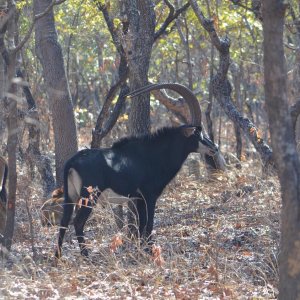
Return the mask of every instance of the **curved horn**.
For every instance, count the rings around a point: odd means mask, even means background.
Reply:
[[[152,90],[163,89],[169,89],[174,91],[181,95],[185,100],[189,108],[191,117],[191,125],[201,125],[201,109],[198,101],[196,97],[192,91],[188,88],[180,84],[176,83],[162,83],[160,84],[151,84],[143,87],[139,89],[135,90],[125,96],[127,96],[134,97],[146,92],[148,92]]]

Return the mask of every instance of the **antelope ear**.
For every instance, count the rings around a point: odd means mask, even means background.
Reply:
[[[182,131],[184,135],[184,136],[189,137],[194,134],[197,128],[195,127],[184,127],[182,130]]]

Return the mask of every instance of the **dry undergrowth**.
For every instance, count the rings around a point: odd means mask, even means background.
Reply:
[[[40,206],[37,189],[30,189],[31,208],[34,224],[35,239],[33,245],[36,252],[36,261],[32,259],[32,246],[24,199],[19,200],[17,215],[17,228],[13,248],[9,260],[2,260],[0,274],[0,298],[13,299],[158,299],[276,299],[278,278],[277,261],[279,238],[279,221],[280,199],[279,185],[275,177],[262,178],[259,164],[243,162],[241,171],[233,168],[225,174],[221,174],[210,180],[205,176],[198,181],[187,175],[185,167],[168,187],[158,202],[155,223],[155,231],[156,242],[161,248],[157,253],[156,259],[148,255],[136,244],[126,239],[126,229],[122,232],[118,232],[110,207],[103,209],[99,204],[85,229],[90,247],[93,251],[89,259],[82,258],[72,228],[63,249],[64,258],[55,266],[53,256],[57,235],[57,228],[42,228],[36,206]]]

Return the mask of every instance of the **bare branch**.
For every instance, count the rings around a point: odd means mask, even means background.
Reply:
[[[208,33],[214,46],[217,48],[219,52],[227,52],[229,49],[230,44],[228,45],[229,38],[220,39],[217,33],[216,32],[214,25],[214,21],[205,17],[199,7],[196,1],[194,0],[190,0],[190,3],[199,21],[204,28]]]
[[[91,146],[91,148],[99,148],[101,140],[109,133],[117,121],[118,118],[120,114],[122,108],[126,99],[126,94],[128,94],[129,90],[129,88],[126,83],[124,85],[124,82],[121,86],[121,90],[116,104],[115,105],[113,110],[108,119],[103,127],[100,132],[93,131],[93,140]]]
[[[230,1],[235,5],[240,7],[244,9],[253,13],[258,20],[262,21],[262,18],[261,9],[262,4],[261,0],[251,0],[251,7],[248,6],[241,3],[240,0],[228,0]]]
[[[46,8],[44,12],[41,13],[34,16],[33,15],[33,20],[28,31],[24,37],[21,41],[13,50],[14,53],[18,52],[24,45],[28,40],[30,37],[35,25],[36,21],[43,17],[44,16],[56,5],[58,5],[66,1],[67,0],[52,0],[51,4]]]
[[[123,96],[121,98],[121,91],[117,103],[115,107],[113,114],[107,122],[105,126],[103,125],[108,116],[110,106],[120,86],[121,90],[126,88],[124,85],[127,79],[128,75],[128,68],[123,66],[123,67],[119,66],[119,74],[120,78],[119,78],[118,82],[113,85],[106,96],[104,104],[98,117],[96,123],[94,131],[93,129],[91,148],[99,148],[101,141],[105,136],[111,129],[115,123],[118,117],[117,113],[120,113],[121,107],[124,101]]]
[[[175,10],[174,6],[167,0],[164,0],[164,3],[169,7],[170,13],[171,14],[173,15]]]
[[[156,41],[161,35],[165,33],[166,30],[170,23],[174,20],[182,13],[188,9],[190,5],[190,3],[187,3],[180,8],[175,11],[175,9],[174,7],[169,1],[165,0],[166,5],[169,7],[169,13],[165,21],[164,22],[154,35],[154,41]]]
[[[240,7],[245,9],[249,11],[252,11],[253,13],[253,9],[243,4],[238,0],[230,0],[233,4]]]
[[[199,21],[210,36],[212,44],[214,45],[219,52],[220,57],[218,71],[211,81],[212,90],[215,97],[229,118],[242,129],[244,133],[252,143],[261,156],[262,160],[266,165],[272,161],[272,151],[270,148],[261,137],[257,128],[250,120],[242,116],[233,103],[231,95],[231,85],[227,77],[228,69],[230,62],[230,54],[229,50],[230,46],[230,41],[228,37],[220,39],[215,29],[213,21],[206,18],[203,14],[198,5],[196,0],[190,0],[191,5]]]
[[[110,16],[106,5],[101,4],[98,2],[96,2],[96,5],[99,11],[101,11],[103,15],[107,25],[109,31],[113,40],[115,46],[117,50],[120,55],[123,53],[125,54],[122,44],[118,35],[112,19],[111,16]]]

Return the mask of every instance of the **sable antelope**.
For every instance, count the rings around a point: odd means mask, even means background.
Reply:
[[[184,125],[179,127],[163,128],[155,133],[142,136],[125,138],[113,144],[112,148],[96,149],[87,149],[80,151],[66,162],[64,170],[64,208],[58,240],[58,248],[55,254],[57,258],[61,257],[61,249],[66,229],[69,225],[75,204],[80,197],[89,199],[89,193],[86,188],[90,186],[96,187],[101,191],[111,189],[116,193],[123,196],[136,199],[136,207],[139,223],[139,235],[148,242],[150,242],[153,224],[156,201],[166,186],[175,176],[190,153],[199,152],[208,157],[212,157],[219,153],[216,145],[203,135],[201,124],[201,111],[197,99],[189,89],[179,84],[163,84],[161,85],[153,85],[133,92],[128,95],[134,96],[152,89],[171,88],[183,96],[190,108],[192,120],[190,125]],[[89,252],[86,247],[83,232],[84,226],[92,210],[92,204],[90,200],[88,205],[80,207],[77,212],[73,222],[82,255],[87,256]]]

